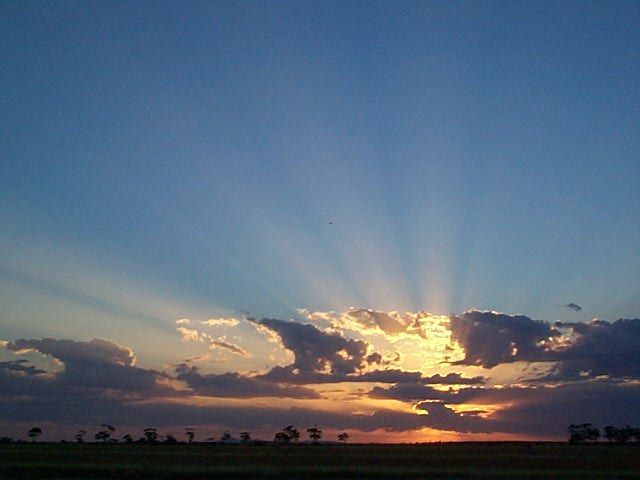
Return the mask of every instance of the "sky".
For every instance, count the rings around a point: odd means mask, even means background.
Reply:
[[[486,2],[464,1],[254,1],[239,2],[9,1],[0,5],[0,435],[21,438],[36,424],[47,440],[72,439],[78,429],[96,432],[104,422],[136,437],[148,426],[184,439],[184,428],[193,427],[196,440],[245,431],[269,441],[284,426],[319,427],[327,441],[346,430],[352,441],[565,440],[569,423],[640,426],[640,37],[640,3],[634,1]]]

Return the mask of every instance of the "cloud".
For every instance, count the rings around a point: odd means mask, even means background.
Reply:
[[[352,309],[340,314],[333,312],[310,312],[306,310],[300,310],[309,320],[329,322],[334,328],[348,330],[357,331],[363,334],[372,334],[381,333],[389,337],[399,337],[403,335],[414,335],[430,340],[434,335],[442,332],[442,327],[449,322],[445,316],[433,315],[425,311],[411,312],[387,312],[361,308],[359,309]]]
[[[485,422],[486,431],[514,431],[529,432],[533,435],[541,435],[564,434],[569,424],[588,421],[597,425],[616,424],[627,424],[635,425],[640,423],[640,414],[635,406],[640,395],[640,384],[607,380],[587,380],[552,386],[493,388],[472,388],[463,390],[444,400],[451,405],[464,403],[494,405],[500,406]]]
[[[113,389],[130,392],[154,391],[158,389],[158,379],[164,375],[154,370],[148,370],[135,367],[135,359],[132,350],[107,340],[95,339],[88,342],[47,338],[43,339],[23,339],[7,342],[6,348],[17,353],[23,353],[34,351],[53,357],[64,364],[64,369],[56,375],[56,383],[73,386],[106,389]]]
[[[290,366],[291,370],[307,373],[321,373],[342,375],[354,373],[365,367],[369,346],[367,342],[361,340],[347,339],[336,333],[326,333],[309,324],[302,324],[291,321],[287,322],[275,319],[263,319],[259,323],[277,333],[280,337],[285,348],[289,349],[294,355],[294,363]]]
[[[509,315],[495,312],[477,311],[469,311],[457,316],[453,315],[450,320],[451,336],[452,340],[459,343],[465,351],[465,356],[463,360],[453,362],[453,365],[473,365],[491,368],[502,363],[510,363],[520,361],[536,362],[549,361],[553,359],[552,351],[553,339],[561,334],[557,329],[552,328],[548,323],[541,321],[535,321],[523,315]]]
[[[181,334],[183,342],[199,342],[206,343],[210,349],[215,349],[217,348],[229,351],[229,352],[245,358],[251,358],[252,355],[239,346],[230,342],[228,342],[224,336],[216,338],[206,332],[200,332],[194,329],[184,327],[177,327],[177,331]],[[224,325],[229,326],[225,319],[225,323],[215,323],[215,325]],[[207,323],[208,321],[202,323],[210,326],[214,324]]]
[[[395,335],[406,332],[415,321],[415,319],[405,315],[399,315],[396,311],[391,313],[376,311],[369,309],[355,309],[347,312],[345,316],[367,329],[378,329],[388,334]]]
[[[47,372],[32,365],[26,365],[27,360],[23,359],[19,359],[21,360],[0,362],[0,372],[9,373],[11,374],[24,376],[25,375],[37,375],[46,373]]]
[[[465,377],[460,373],[451,372],[444,376],[437,374],[427,377],[423,379],[424,383],[429,384],[434,384],[444,385],[442,384],[459,385],[464,384],[468,385],[477,384],[481,384],[485,382],[485,379],[481,376],[469,377]]]
[[[559,362],[549,378],[562,379],[573,379],[588,376],[594,377],[603,376],[640,379],[640,319],[621,319],[611,323],[597,319],[590,322],[556,322],[555,327],[564,330],[568,330],[572,341],[559,354]]]
[[[232,372],[221,374],[212,374],[204,375],[200,374],[197,367],[184,363],[176,366],[177,379],[183,381],[192,389],[194,394],[215,397],[238,398],[277,397],[312,399],[321,398],[314,390],[298,386],[282,385],[256,377],[243,376],[238,373]]]
[[[51,387],[53,384],[53,377],[48,375],[46,371],[29,364],[26,359],[20,359],[15,361],[0,362],[0,384],[2,388],[0,393],[0,397],[21,396],[39,395],[48,396],[56,393]]]
[[[415,409],[419,412],[423,412],[427,416],[422,416],[425,426],[436,429],[445,430],[453,430],[463,433],[486,433],[494,431],[490,423],[479,416],[485,412],[481,410],[470,411],[463,413],[457,412],[451,407],[439,400],[426,400],[416,404]]]
[[[588,420],[598,425],[612,424],[640,424],[640,414],[635,407],[640,390],[640,384],[604,380],[600,381],[583,381],[557,386],[518,386],[497,388],[480,386],[444,391],[420,384],[398,385],[386,388],[376,387],[369,393],[373,399],[391,399],[414,404],[415,411],[427,411],[430,415],[417,419],[422,425],[438,429],[472,433],[518,432],[535,436],[563,438],[568,425]],[[469,409],[470,404],[475,408]]]
[[[18,353],[30,351],[37,351],[43,354],[52,356],[63,362],[73,362],[86,361],[99,363],[112,364],[123,366],[132,366],[136,363],[132,350],[118,345],[111,341],[99,339],[94,339],[88,342],[78,342],[71,340],[61,340],[50,338],[43,339],[21,339],[14,341],[7,342],[5,348]]]
[[[444,377],[436,375],[411,382],[399,383],[389,387],[383,387],[377,386],[373,388],[369,394],[371,398],[400,400],[406,402],[412,402],[429,399],[437,399],[454,398],[449,396],[450,392],[435,388],[430,385],[475,385],[481,384],[485,381],[482,377],[464,378],[459,374],[453,373]],[[464,388],[453,392],[468,391]],[[480,387],[474,387],[475,390]]]
[[[572,302],[565,305],[563,305],[567,308],[578,312],[582,310],[582,307],[579,305],[575,303]]]
[[[269,381],[297,384],[313,384],[349,382],[354,383],[371,382],[388,383],[421,381],[422,377],[420,372],[402,370],[388,367],[399,361],[398,353],[382,355],[372,350],[372,345],[362,340],[347,339],[336,332],[323,332],[313,325],[272,319],[263,319],[258,324],[278,334],[284,346],[294,354],[294,362],[288,365],[275,367],[260,377]],[[433,381],[449,383],[443,377],[435,376]],[[448,376],[448,380],[453,380],[453,376]]]
[[[300,371],[291,365],[282,367],[278,365],[259,378],[273,382],[281,382],[295,384],[315,384],[338,383],[365,383],[369,382],[382,383],[390,383],[419,381],[423,376],[418,372],[408,372],[397,369],[379,370],[354,374],[338,374]]]
[[[191,329],[184,327],[178,327],[177,330],[181,335],[182,336],[182,340],[186,342],[193,341],[193,342],[202,341],[202,340],[198,331],[193,329]]]
[[[206,373],[192,364],[200,358],[173,364],[174,370],[168,373],[136,367],[133,350],[108,340],[79,341],[50,339],[23,339],[2,342],[3,347],[19,355],[33,351],[52,357],[58,364],[51,373],[46,371],[50,362],[34,365],[23,358],[0,362],[0,419],[34,421],[44,418],[53,421],[108,423],[118,424],[140,422],[162,426],[168,417],[179,424],[208,425],[215,422],[226,428],[279,428],[290,423],[308,425],[316,423],[323,428],[400,431],[428,428],[477,434],[500,432],[516,435],[528,434],[542,438],[563,438],[569,423],[589,421],[599,424],[640,424],[635,404],[640,394],[640,319],[630,320],[550,323],[502,313],[470,311],[450,318],[451,341],[460,345],[464,358],[454,364],[438,364],[434,370],[410,370],[372,342],[348,337],[349,331],[339,333],[331,321],[325,330],[311,324],[273,319],[250,323],[263,334],[257,338],[271,347],[273,338],[293,356],[264,374],[235,371]],[[189,333],[196,323],[179,323],[183,337],[206,343],[223,340]],[[408,342],[418,349],[425,348],[423,337],[410,337]],[[534,378],[527,377],[535,367],[544,373]],[[503,371],[512,372],[513,377],[496,379]],[[215,346],[230,351],[234,344]],[[416,354],[431,355],[428,344],[426,353],[417,349]],[[242,322],[234,328],[248,327]]]
[[[577,379],[587,376],[593,377],[604,376],[626,378],[640,378],[640,319],[621,319],[611,323],[597,319],[590,322],[556,322],[552,325],[543,321],[535,321],[521,315],[514,316],[493,312],[470,311],[458,316],[451,316],[452,340],[459,342],[465,353],[465,358],[451,365],[472,365],[491,368],[501,364],[517,362],[551,362],[553,365],[551,375],[540,377],[540,381]]]
[[[226,341],[223,339],[209,339],[209,344],[210,348],[220,348],[225,349],[235,354],[245,358],[250,358],[251,355],[240,347],[236,345]]]
[[[237,326],[240,322],[237,318],[213,318],[208,320],[200,322],[202,325],[209,326],[222,326],[233,327]]]
[[[414,402],[429,399],[439,399],[443,396],[442,392],[435,389],[420,382],[415,382],[413,383],[402,383],[386,388],[377,386],[373,388],[369,394],[370,397],[376,399],[392,399],[407,402]]]

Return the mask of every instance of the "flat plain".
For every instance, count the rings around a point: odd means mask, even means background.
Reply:
[[[7,479],[183,479],[298,479],[519,479],[587,479],[591,480],[640,479],[640,446],[572,445],[557,443],[455,443],[398,445],[293,445],[285,446],[263,445],[176,445],[172,446],[76,444],[22,444],[0,445],[0,479]]]

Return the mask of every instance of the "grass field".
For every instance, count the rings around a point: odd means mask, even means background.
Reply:
[[[480,443],[445,443],[439,444],[405,445],[251,446],[189,445],[163,446],[72,444],[18,444],[0,445],[0,479],[225,479],[373,479],[577,479],[602,480],[640,478],[640,446],[613,447],[603,445],[573,446],[562,444]]]

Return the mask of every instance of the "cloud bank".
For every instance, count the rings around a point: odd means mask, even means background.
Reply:
[[[438,431],[462,439],[475,435],[498,435],[513,438],[564,439],[567,424],[585,421],[607,424],[640,424],[640,417],[635,406],[640,396],[640,319],[623,319],[612,322],[597,319],[586,322],[550,322],[519,315],[473,310],[449,317],[432,316],[425,312],[403,313],[356,309],[341,313],[305,311],[305,321],[271,319],[217,319],[197,324],[186,319],[176,322],[176,342],[187,341],[206,351],[187,359],[169,359],[161,369],[138,368],[133,349],[102,338],[85,341],[52,338],[4,340],[1,344],[5,353],[14,359],[0,362],[0,425],[8,426],[47,421],[52,425],[98,425],[105,423],[138,426],[189,426],[218,430],[254,430],[265,437],[290,423],[320,425],[324,430],[349,430],[362,433],[387,432],[389,436],[412,433],[414,439],[432,440]],[[246,362],[257,362],[267,349],[264,344],[288,353],[263,371],[242,368]],[[228,362],[210,362],[211,348],[228,357]],[[204,328],[225,329],[223,333],[205,333]],[[253,332],[254,337],[232,334],[239,331]],[[275,361],[272,353],[264,363]]]

